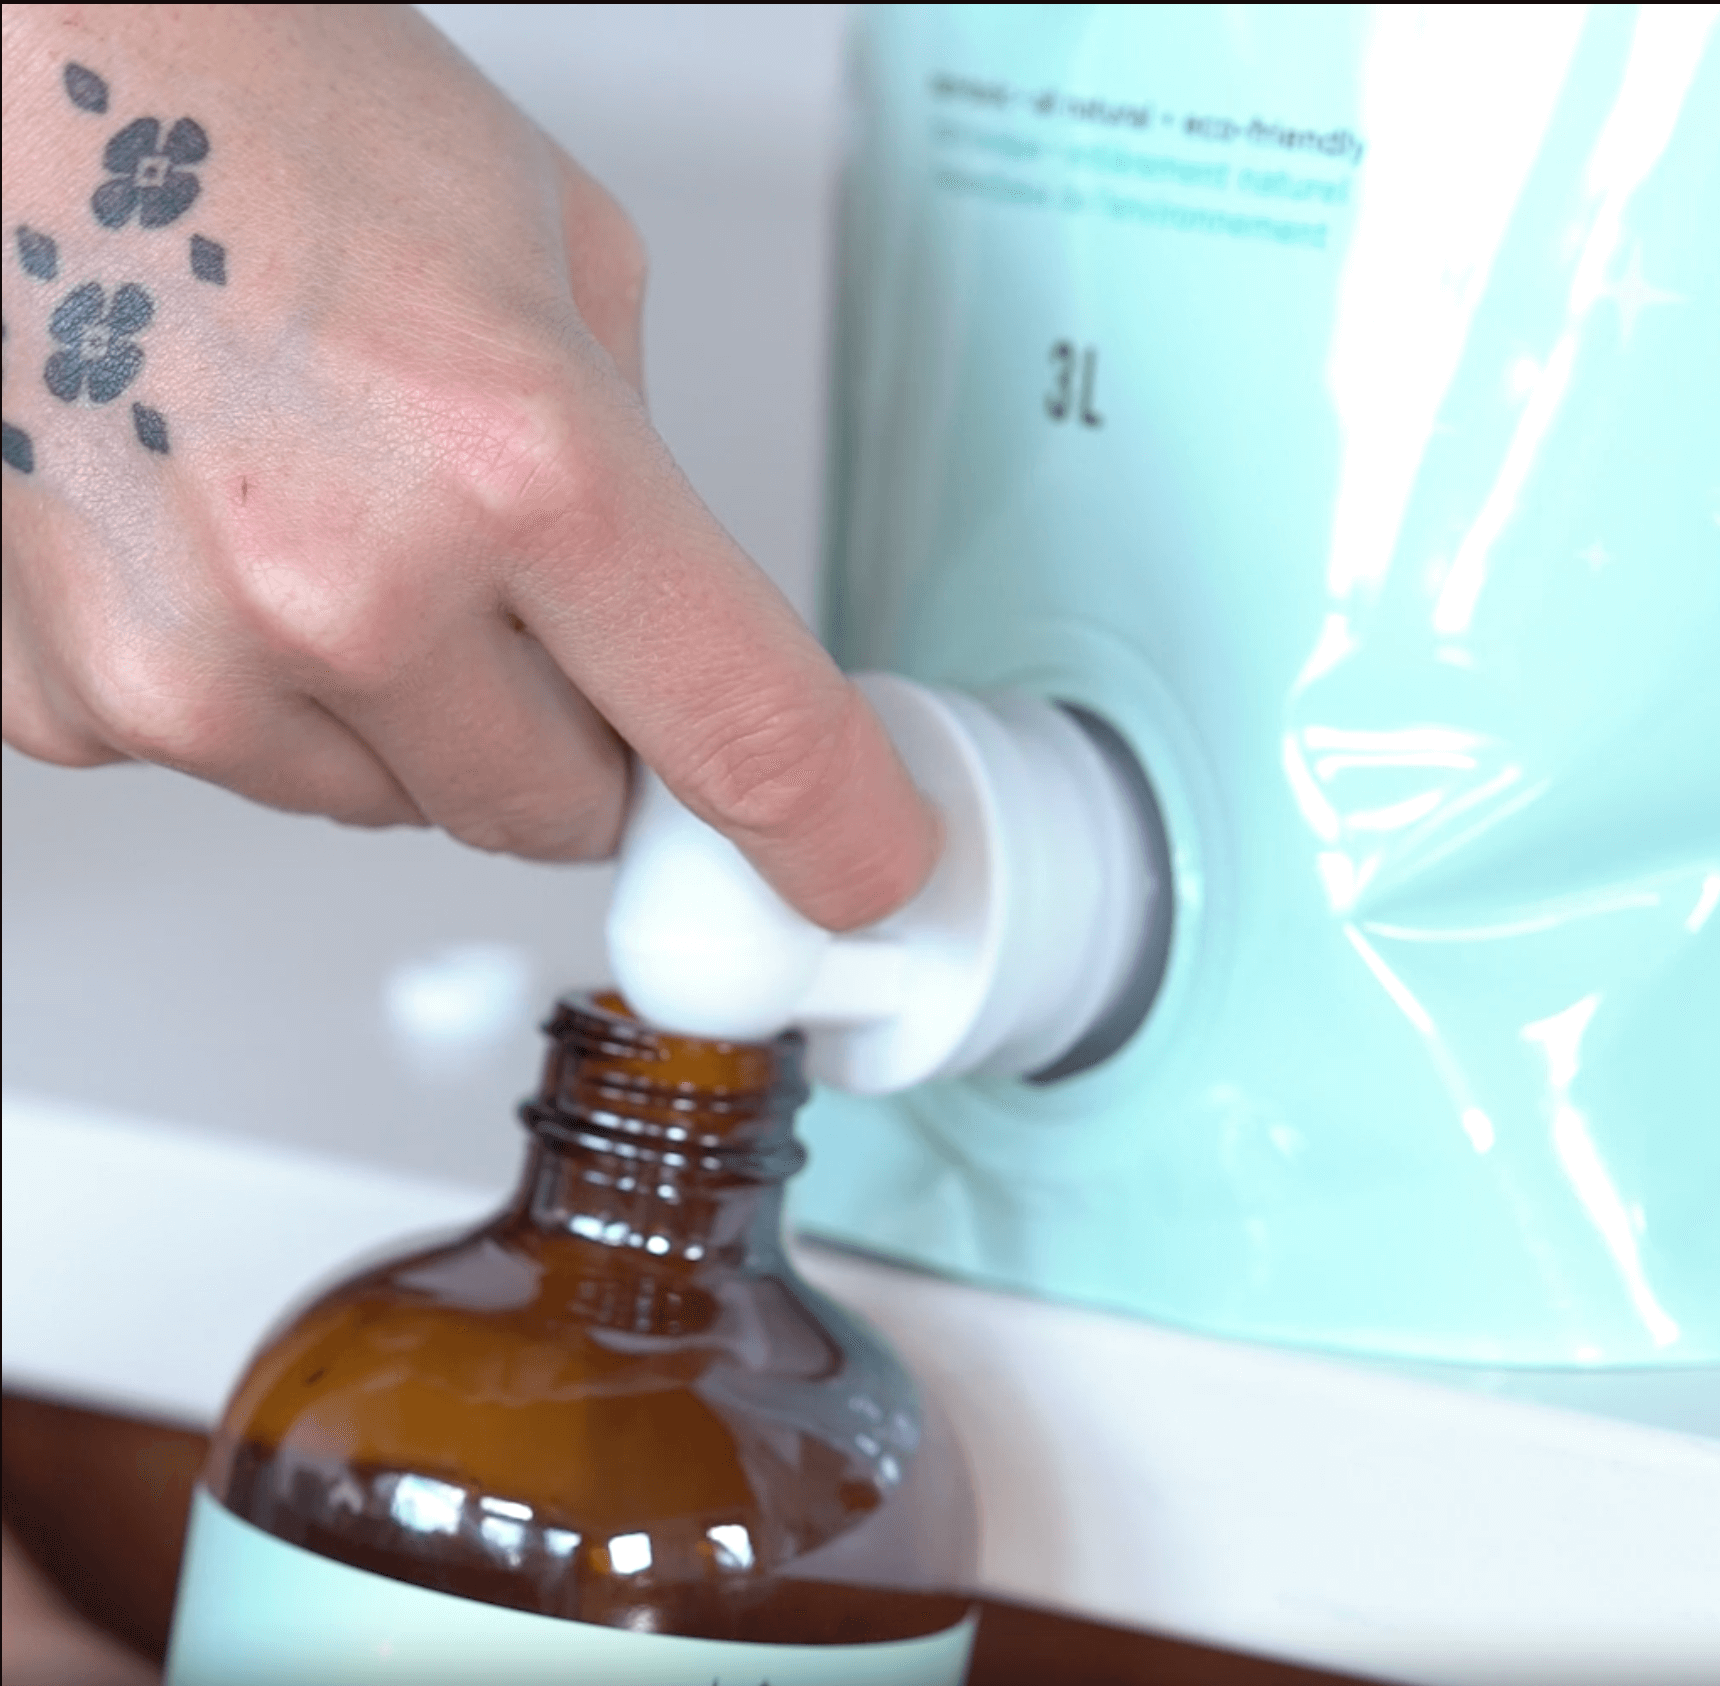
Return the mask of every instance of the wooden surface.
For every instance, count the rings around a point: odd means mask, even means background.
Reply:
[[[182,1429],[8,1392],[3,1403],[3,1504],[6,1523],[30,1556],[83,1615],[145,1656],[159,1661],[165,1649],[187,1508],[206,1445],[205,1436]],[[968,1686],[1321,1686],[1337,1686],[1349,1678],[1015,1605],[987,1601]]]

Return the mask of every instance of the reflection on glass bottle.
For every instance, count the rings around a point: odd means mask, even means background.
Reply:
[[[242,1671],[234,1646],[267,1651],[260,1633],[236,1633],[238,1604],[253,1627],[341,1626],[326,1614],[374,1586],[378,1611],[421,1588],[440,1595],[419,1614],[356,1616],[313,1657],[301,1639],[273,1641],[344,1681],[342,1645],[387,1650],[476,1607],[530,1613],[533,1644],[715,1640],[712,1658],[679,1650],[665,1668],[741,1662],[729,1648],[773,1647],[772,1681],[849,1679],[797,1654],[912,1640],[893,1679],[954,1684],[964,1672],[976,1524],[961,1457],[901,1366],[876,1337],[797,1278],[780,1244],[782,1185],[805,1158],[790,1126],[805,1091],[793,1034],[767,1045],[712,1042],[648,1030],[611,997],[563,1002],[548,1028],[552,1043],[540,1095],[521,1110],[532,1136],[520,1188],[502,1212],[468,1235],[367,1270],[317,1299],[269,1342],[239,1385],[218,1431],[196,1509],[169,1669],[174,1682],[276,1678]],[[318,1598],[319,1614],[282,1608],[282,1587],[304,1567],[349,1578]],[[272,1590],[234,1584],[234,1563],[259,1548],[267,1561]]]

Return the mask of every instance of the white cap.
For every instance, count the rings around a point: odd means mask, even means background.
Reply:
[[[1171,909],[1162,824],[1139,768],[1109,728],[1041,699],[1011,692],[976,697],[876,673],[859,679],[914,779],[942,813],[946,841],[931,878],[909,905],[864,931],[834,936],[790,908],[729,841],[690,813],[653,774],[643,771],[620,857],[606,935],[615,979],[635,1011],[668,1029],[736,1040],[764,1039],[794,1025],[806,1032],[811,1077],[859,1093],[889,1093],[932,1078],[971,1072],[1062,1075],[1105,1057],[1140,1023],[1163,972]]]

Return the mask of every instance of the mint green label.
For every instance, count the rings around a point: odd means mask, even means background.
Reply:
[[[364,1686],[376,1681],[419,1686],[492,1680],[527,1686],[836,1686],[961,1686],[971,1650],[975,1620],[924,1638],[857,1646],[766,1645],[646,1634],[515,1611],[409,1585],[318,1556],[239,1520],[200,1488],[194,1500],[166,1678],[170,1686]]]

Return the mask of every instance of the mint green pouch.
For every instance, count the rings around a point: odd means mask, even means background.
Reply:
[[[1720,56],[1704,11],[916,6],[871,11],[854,43],[856,126],[844,195],[826,629],[843,663],[955,686],[1016,686],[1084,705],[1119,728],[1153,780],[1172,838],[1177,918],[1165,987],[1140,1033],[1106,1064],[1058,1084],[962,1079],[880,1102],[825,1094],[810,1112],[798,1218],[810,1231],[974,1280],[1246,1337],[1481,1364],[1720,1362],[1720,127]]]

